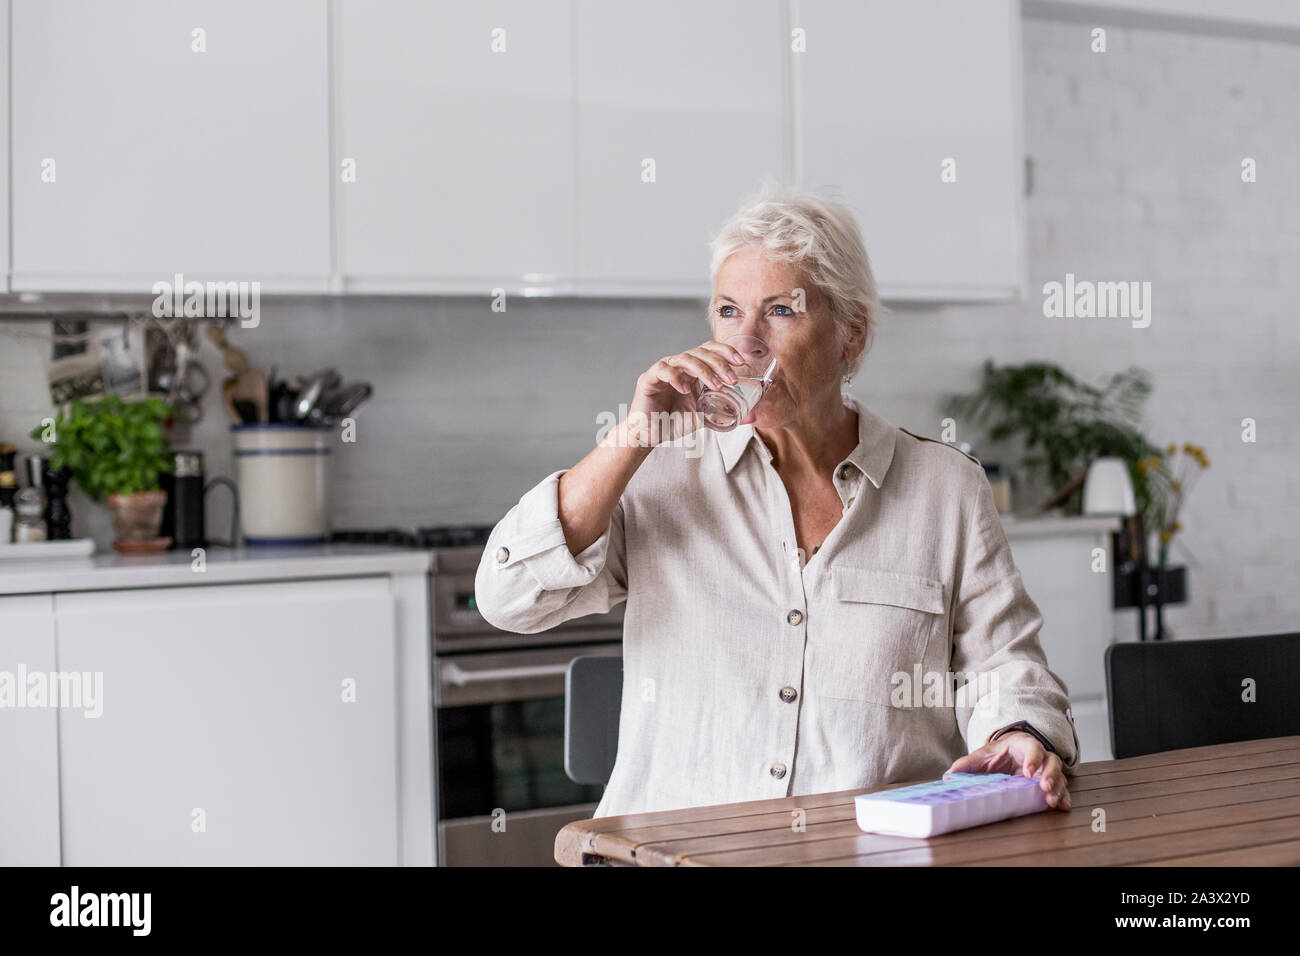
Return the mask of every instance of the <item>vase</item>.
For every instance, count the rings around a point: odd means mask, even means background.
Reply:
[[[169,539],[159,535],[167,495],[162,489],[126,494],[111,494],[106,498],[117,537],[113,546],[120,551],[154,551],[166,549]]]

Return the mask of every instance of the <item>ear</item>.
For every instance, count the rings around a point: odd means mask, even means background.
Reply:
[[[869,326],[868,312],[861,310],[851,318],[850,329],[847,335],[842,350],[842,358],[845,363],[851,362],[859,356],[867,345],[867,334]]]

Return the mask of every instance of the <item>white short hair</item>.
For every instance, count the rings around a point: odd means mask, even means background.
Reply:
[[[887,311],[879,301],[876,284],[857,219],[843,203],[809,192],[766,185],[757,193],[743,200],[737,212],[725,223],[711,243],[710,280],[715,282],[721,265],[731,254],[758,245],[768,257],[798,264],[830,304],[830,312],[843,342],[847,342],[855,326],[866,322],[866,346],[855,360],[845,363],[843,375],[850,377],[856,373],[871,344],[879,316]]]

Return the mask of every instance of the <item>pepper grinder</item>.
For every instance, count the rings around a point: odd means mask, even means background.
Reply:
[[[32,454],[25,457],[25,466],[28,485],[43,494],[42,516],[47,540],[71,540],[71,514],[67,504],[67,488],[70,475],[67,469],[51,470],[49,458],[36,454]]]
[[[46,498],[45,516],[48,540],[71,540],[72,536],[71,528],[72,516],[67,502],[68,484],[71,476],[69,468],[51,469],[48,459],[43,459],[42,476]]]
[[[3,441],[0,445],[0,545],[11,544],[13,535],[14,513],[12,508],[16,490],[14,467],[15,450],[13,445]]]
[[[15,449],[12,444],[5,442],[0,442],[0,506],[12,507],[13,499],[17,489],[16,477],[14,469]]]

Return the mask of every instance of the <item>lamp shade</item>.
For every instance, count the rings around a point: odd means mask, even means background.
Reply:
[[[1116,457],[1100,457],[1092,462],[1086,474],[1083,490],[1083,513],[1094,515],[1114,515],[1129,516],[1136,513],[1135,495],[1127,464],[1124,459]]]

